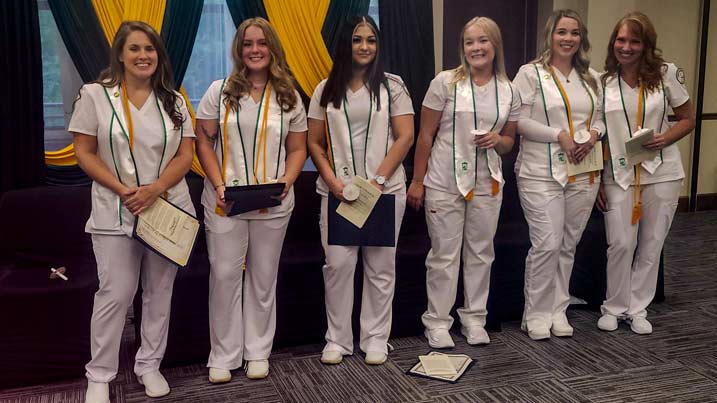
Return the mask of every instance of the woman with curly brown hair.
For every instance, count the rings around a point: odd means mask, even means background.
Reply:
[[[610,332],[617,329],[619,320],[628,320],[632,331],[638,334],[651,334],[652,326],[646,319],[646,309],[655,295],[660,254],[677,206],[684,172],[678,147],[675,143],[689,133],[694,127],[694,109],[684,85],[684,73],[673,64],[665,62],[656,44],[657,34],[648,17],[640,12],[631,12],[618,21],[610,37],[603,78],[605,117],[609,142],[609,165],[605,167],[597,205],[605,214],[608,250],[606,299],[601,307],[602,315],[597,324],[600,329]],[[645,149],[653,152],[654,157],[633,165],[627,156],[625,142],[642,129],[651,129],[655,137],[643,145]],[[678,119],[675,125],[667,122],[670,107]]]
[[[209,299],[211,351],[208,362],[210,383],[222,383],[231,380],[231,371],[246,361],[246,376],[251,379],[265,378],[269,371],[268,357],[271,351],[276,324],[275,296],[278,267],[283,241],[294,204],[293,184],[301,172],[306,156],[306,115],[276,32],[264,18],[252,18],[244,21],[238,28],[232,46],[233,70],[229,77],[213,82],[201,100],[197,115],[197,152],[206,175],[202,203],[204,207],[207,240],[210,264],[210,295]],[[285,183],[280,205],[227,217],[231,207],[225,198],[226,186],[245,186],[272,182]]]
[[[142,284],[142,310],[141,345],[136,355],[134,371],[148,396],[157,397],[167,395],[171,391],[159,368],[166,347],[173,283],[178,267],[131,238],[135,217],[154,203],[160,195],[186,211],[194,212],[184,177],[191,165],[194,134],[186,105],[175,90],[169,59],[160,37],[152,27],[140,21],[124,21],[114,36],[110,57],[110,65],[95,82],[84,85],[76,102],[68,130],[73,134],[73,141],[79,166],[92,178],[92,211],[85,230],[91,234],[99,278],[99,289],[95,295],[91,327],[91,361],[85,366],[88,383],[86,402],[109,402],[109,383],[117,375],[120,344],[126,316],[140,280]]]

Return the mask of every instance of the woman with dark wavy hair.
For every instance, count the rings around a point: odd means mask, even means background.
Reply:
[[[413,110],[411,100],[400,77],[384,72],[379,52],[380,45],[378,28],[370,16],[354,16],[344,22],[337,45],[332,56],[334,64],[328,78],[317,85],[313,94],[309,110],[309,151],[320,175],[317,181],[317,191],[321,196],[320,230],[326,261],[323,268],[328,329],[321,362],[325,364],[339,364],[345,356],[353,353],[352,315],[354,274],[359,248],[362,252],[364,275],[361,314],[360,349],[366,353],[365,361],[369,364],[382,364],[387,359],[392,313],[392,304],[395,280],[395,247],[379,246],[345,246],[328,244],[328,201],[330,192],[337,200],[344,201],[345,186],[352,181],[354,176],[361,176],[383,193],[395,195],[395,237],[398,238],[406,200],[405,175],[402,162],[413,142]]]
[[[246,361],[246,376],[251,379],[265,378],[269,372],[269,361],[276,325],[276,288],[279,260],[284,238],[294,204],[293,185],[300,173],[306,158],[306,115],[277,34],[268,21],[262,18],[251,18],[242,22],[238,28],[232,44],[233,71],[227,78],[213,82],[201,100],[197,113],[197,152],[206,175],[202,199],[210,264],[209,313],[211,351],[208,362],[210,383],[223,383],[231,380],[231,371]],[[283,183],[284,189],[279,206],[250,211],[230,217],[226,216],[232,207],[225,197],[226,186],[238,187],[276,182]]]
[[[534,61],[521,67],[513,82],[520,92],[522,103],[521,117],[518,124],[518,132],[521,136],[520,150],[515,166],[520,201],[529,227],[531,245],[525,264],[525,305],[521,328],[534,340],[546,339],[551,336],[570,337],[574,333],[566,313],[570,301],[569,286],[576,248],[591,213],[598,190],[599,178],[596,171],[575,174],[569,170],[590,154],[604,129],[601,118],[602,110],[596,72],[589,68],[588,53],[590,49],[586,27],[579,15],[573,10],[556,10],[547,21],[544,32],[542,52]]]
[[[652,326],[646,318],[647,308],[655,294],[661,250],[673,219],[685,175],[676,143],[694,128],[694,108],[684,85],[684,72],[673,64],[665,62],[656,44],[658,35],[648,17],[641,12],[631,12],[619,20],[610,37],[602,82],[604,95],[605,118],[609,144],[609,164],[605,168],[597,204],[604,213],[608,244],[607,279],[606,299],[601,307],[602,315],[597,324],[601,330],[612,331],[618,329],[618,319],[629,322],[631,330],[638,334],[652,334]],[[651,130],[654,137],[642,146],[652,153],[651,157],[640,162],[632,162],[626,154],[625,142],[640,131]],[[673,124],[668,121],[669,108],[673,110],[678,122]]]
[[[159,369],[166,346],[173,283],[177,270],[176,266],[145,247],[131,237],[135,217],[154,203],[160,195],[186,211],[194,213],[184,176],[191,166],[194,131],[184,101],[175,89],[168,57],[160,36],[146,22],[126,21],[120,25],[112,43],[109,66],[95,82],[84,85],[76,102],[68,130],[72,133],[76,156],[80,166],[92,179],[92,211],[85,230],[91,234],[99,278],[99,289],[95,295],[91,327],[91,361],[85,366],[88,383],[86,402],[109,402],[109,383],[117,375],[120,343],[127,310],[131,303],[140,280],[143,286],[141,344],[135,358],[134,371],[149,397],[168,395],[170,389]]]

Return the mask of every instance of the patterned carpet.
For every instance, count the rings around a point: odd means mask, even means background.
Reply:
[[[455,352],[471,355],[477,362],[457,384],[451,384],[408,376],[404,374],[428,348],[424,338],[414,337],[390,340],[395,349],[384,366],[366,366],[360,353],[348,358],[339,366],[324,366],[319,361],[321,345],[311,345],[276,351],[271,356],[271,374],[266,380],[248,381],[242,371],[235,371],[233,381],[223,385],[210,385],[207,380],[207,369],[200,364],[163,370],[173,390],[163,399],[149,399],[134,378],[127,348],[133,341],[129,325],[123,341],[120,373],[111,386],[111,402],[259,402],[266,403],[431,402],[450,403],[497,402],[717,402],[717,231],[717,211],[677,215],[665,249],[665,278],[666,302],[652,305],[648,314],[654,326],[654,334],[647,336],[634,335],[624,323],[617,332],[603,333],[596,328],[597,312],[577,309],[569,311],[569,317],[576,330],[574,337],[533,343],[519,328],[519,323],[506,323],[501,333],[491,333],[492,344],[482,347],[470,347],[458,333],[453,335],[456,342]],[[80,378],[70,381],[10,390],[0,391],[0,402],[83,402],[86,382]]]

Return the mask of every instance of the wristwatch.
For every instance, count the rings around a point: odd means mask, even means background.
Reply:
[[[374,180],[377,184],[382,186],[385,184],[386,180],[385,176],[381,175],[376,175],[374,178]]]

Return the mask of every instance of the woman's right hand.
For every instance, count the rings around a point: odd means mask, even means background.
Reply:
[[[138,191],[138,187],[133,187],[131,188],[123,186],[122,190],[118,193],[119,196],[123,204]]]
[[[567,132],[563,130],[558,135],[558,141],[563,152],[565,152],[569,162],[576,164],[578,163],[575,154],[577,147],[577,145]]]
[[[333,178],[328,185],[331,192],[338,200],[342,201],[346,201],[343,196],[343,193],[344,185],[342,181],[337,179],[338,178]]]
[[[608,202],[605,190],[604,183],[603,185],[602,181],[599,187],[599,191],[595,202],[596,206],[601,212],[605,213],[608,209]]]
[[[425,189],[423,184],[418,182],[411,182],[407,192],[407,203],[413,208],[417,211],[420,209],[423,204],[425,193]]]
[[[230,203],[227,203],[225,199],[225,189],[226,189],[225,185],[220,185],[215,189],[216,195],[216,206],[220,208],[226,213],[230,210]]]

